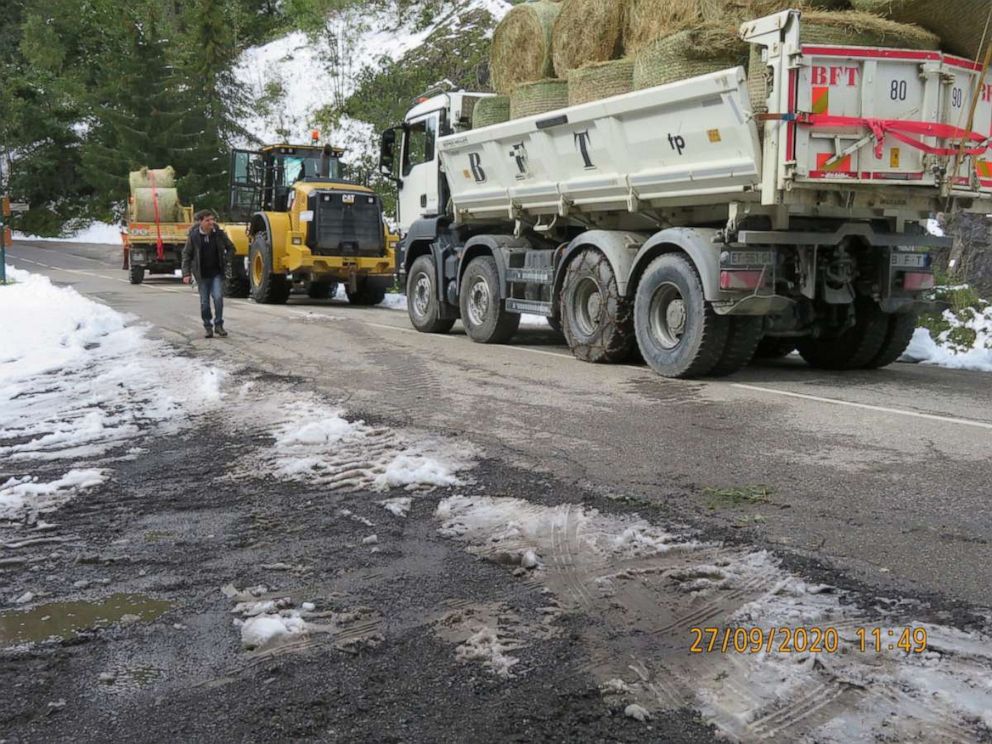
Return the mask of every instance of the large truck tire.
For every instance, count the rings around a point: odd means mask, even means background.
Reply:
[[[754,355],[754,359],[763,359],[767,360],[783,358],[795,351],[796,347],[796,338],[765,336],[759,343]]]
[[[307,294],[309,298],[320,300],[332,299],[336,295],[338,284],[333,281],[310,281],[307,286]]]
[[[905,351],[909,345],[917,325],[918,318],[916,313],[907,313],[888,315],[888,326],[885,338],[879,351],[864,367],[871,369],[884,367],[896,361]]]
[[[732,374],[748,364],[751,360],[763,336],[764,328],[764,322],[762,317],[750,316],[731,316],[727,339],[723,352],[709,374],[713,376],[723,376]]]
[[[797,349],[807,364],[815,368],[834,370],[848,370],[866,367],[881,353],[889,328],[889,316],[881,311],[873,300],[866,298],[858,298],[854,304],[855,324],[837,336],[830,338],[818,338],[806,337],[797,339]]]
[[[384,299],[386,292],[386,288],[375,283],[369,280],[364,280],[358,284],[357,291],[353,293],[347,290],[346,294],[350,304],[362,306],[372,306],[380,304]]]
[[[131,284],[138,285],[142,283],[145,275],[145,268],[131,263],[129,270],[129,280]]]
[[[669,253],[656,258],[646,269],[637,288],[634,306],[634,325],[639,349],[648,366],[662,376],[674,378],[698,377],[709,373],[719,361],[726,346],[730,321],[729,317],[717,315],[705,298],[700,278],[690,261],[680,254]]]
[[[510,340],[518,328],[521,315],[505,311],[498,271],[495,260],[492,256],[479,256],[470,261],[462,279],[459,299],[461,312],[461,318],[467,334],[474,342],[490,344],[504,343]]]
[[[630,305],[620,294],[613,269],[608,259],[598,250],[585,249],[569,263],[561,292],[561,325],[567,342],[574,356],[580,360],[596,363],[612,363],[625,361],[629,358],[636,342]]]
[[[406,291],[408,314],[412,324],[418,331],[425,333],[448,333],[456,320],[440,317],[441,310],[438,296],[436,267],[431,255],[422,255],[413,262],[408,273]]]
[[[249,272],[251,288],[251,297],[259,304],[283,304],[287,302],[291,291],[291,285],[286,276],[274,273],[272,251],[267,234],[262,231],[253,238],[249,253]]]
[[[248,298],[251,288],[244,257],[233,253],[225,263],[225,267],[223,291],[225,297],[236,298]]]

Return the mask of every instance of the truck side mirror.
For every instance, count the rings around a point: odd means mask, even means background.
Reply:
[[[396,176],[396,148],[398,140],[397,135],[397,128],[392,128],[384,131],[381,136],[379,169],[381,174],[390,178],[395,181],[400,181]]]

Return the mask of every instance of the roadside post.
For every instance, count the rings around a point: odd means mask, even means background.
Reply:
[[[9,197],[5,195],[2,198],[2,208],[0,208],[0,284],[6,285],[6,246],[10,232],[7,224],[11,213]]]

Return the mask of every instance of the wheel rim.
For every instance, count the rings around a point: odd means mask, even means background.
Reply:
[[[588,336],[593,335],[600,324],[604,307],[603,298],[598,284],[592,278],[583,278],[577,285],[573,294],[571,304],[572,316],[579,332],[583,335]]]
[[[417,276],[413,291],[413,310],[415,315],[419,318],[423,318],[427,315],[432,297],[431,285],[429,277],[422,273]]]
[[[675,284],[667,282],[656,288],[652,296],[649,308],[649,323],[652,334],[661,346],[666,349],[672,349],[679,345],[685,332],[687,316],[685,301],[680,290]]]
[[[469,289],[468,302],[468,311],[469,319],[473,325],[479,326],[485,323],[490,311],[491,297],[490,290],[488,284],[483,277],[477,277],[473,281]]]
[[[256,253],[252,262],[252,268],[251,275],[253,283],[256,286],[261,285],[264,271],[264,264],[263,259],[260,253]]]

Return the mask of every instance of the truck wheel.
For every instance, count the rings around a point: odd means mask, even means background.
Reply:
[[[477,343],[504,343],[512,337],[518,328],[520,319],[519,314],[507,312],[504,308],[498,272],[495,260],[492,256],[479,256],[471,261],[466,269],[461,283],[460,296],[461,319],[468,336]]]
[[[129,270],[129,280],[131,284],[138,285],[142,283],[144,278],[145,270],[143,266],[137,266],[132,263]]]
[[[446,333],[454,326],[455,319],[445,319],[440,317],[440,305],[436,283],[436,268],[432,256],[424,255],[417,258],[413,263],[408,274],[406,291],[408,315],[414,327],[419,331],[425,333]]]
[[[763,336],[764,326],[763,318],[752,316],[731,316],[726,344],[718,361],[711,371],[709,375],[718,376],[729,375],[747,365],[751,360]]]
[[[338,283],[331,281],[309,281],[307,288],[307,295],[312,299],[324,300],[325,299],[331,299],[336,295]]]
[[[354,293],[350,292],[346,292],[348,300],[352,304],[362,306],[372,306],[380,304],[384,299],[386,291],[385,287],[378,286],[368,281],[364,281],[359,284],[358,291]]]
[[[796,349],[796,342],[795,338],[766,336],[759,343],[753,358],[760,359],[775,359],[782,358],[789,355]]]
[[[274,273],[272,251],[267,234],[263,232],[257,234],[252,241],[249,253],[251,295],[255,302],[263,304],[283,304],[288,300],[291,289],[291,284],[284,275]]]
[[[907,313],[888,315],[888,327],[884,341],[879,352],[864,366],[869,369],[877,369],[888,365],[896,361],[905,351],[909,345],[916,327],[918,318],[916,313]]]
[[[613,269],[607,258],[597,250],[583,250],[568,266],[561,295],[561,324],[567,342],[574,356],[581,360],[596,363],[622,362],[629,358],[635,341],[629,303],[620,295]]]
[[[223,288],[225,297],[236,298],[245,298],[249,296],[250,288],[250,283],[245,264],[245,257],[232,254],[225,263],[224,284]]]
[[[881,311],[873,300],[866,298],[858,298],[854,303],[855,324],[833,338],[819,338],[805,337],[797,340],[797,349],[807,364],[815,368],[834,370],[849,370],[867,366],[881,351],[889,329],[888,316]]]
[[[638,345],[645,361],[654,371],[665,377],[682,378],[705,375],[712,370],[719,361],[726,345],[730,319],[716,314],[706,301],[699,276],[689,261],[680,254],[670,253],[656,258],[646,269],[637,288],[634,309],[634,323]]]

